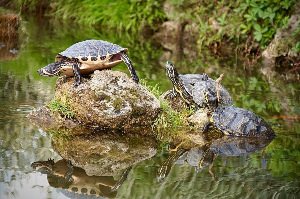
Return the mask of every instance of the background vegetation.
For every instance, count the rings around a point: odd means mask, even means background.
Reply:
[[[13,0],[10,4],[24,13],[32,12],[46,15],[58,21],[63,21],[67,23],[78,23],[101,30],[101,28],[110,28],[129,31],[130,32],[139,32],[147,29],[156,30],[163,21],[170,20],[179,21],[197,24],[199,34],[197,39],[199,48],[208,47],[217,42],[232,42],[237,43],[246,42],[245,47],[250,48],[258,44],[261,49],[265,48],[275,35],[277,29],[286,26],[293,6],[297,0],[239,0],[235,1],[231,0],[212,1],[208,0],[150,0],[146,1],[140,0],[117,0],[113,1],[107,0],[95,1],[97,0],[55,0],[51,1],[41,0]],[[299,49],[299,42],[295,46],[295,50]]]

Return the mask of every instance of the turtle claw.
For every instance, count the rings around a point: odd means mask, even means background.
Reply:
[[[80,84],[80,82],[74,82],[73,85],[73,87],[77,88]]]

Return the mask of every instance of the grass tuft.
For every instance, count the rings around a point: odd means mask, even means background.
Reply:
[[[62,116],[66,118],[70,119],[74,118],[75,114],[74,113],[66,103],[64,103],[61,101],[54,99],[52,100],[51,100],[47,106],[52,112],[57,112]]]

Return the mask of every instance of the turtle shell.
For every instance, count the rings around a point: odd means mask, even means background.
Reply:
[[[79,42],[74,44],[65,50],[60,53],[56,56],[56,61],[60,61],[64,59],[65,58],[73,59],[73,58],[77,59],[82,63],[97,62],[101,62],[105,59],[107,55],[115,55],[119,53],[125,51],[126,53],[127,49],[120,46],[106,41],[100,40],[87,40],[85,41]]]
[[[231,106],[222,106],[224,107],[219,107],[213,112],[212,117],[213,122],[215,127],[221,130],[224,134],[229,135],[237,136],[260,137],[260,136],[265,137],[274,138],[275,134],[271,127],[261,118],[252,112],[244,109]]]
[[[207,74],[186,74],[184,75],[179,75],[180,79],[181,78],[186,89],[192,96],[195,102],[201,107],[206,107],[207,105],[214,110],[217,106],[217,97],[216,85],[216,81],[208,77]],[[220,101],[218,104],[218,106],[222,105],[223,106],[227,106],[232,105],[233,102],[231,97],[228,91],[222,86],[220,88]]]

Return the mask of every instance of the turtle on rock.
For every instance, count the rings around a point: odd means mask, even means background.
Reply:
[[[180,75],[171,62],[166,62],[166,72],[173,85],[173,90],[168,92],[166,98],[173,99],[177,96],[188,105],[194,108],[195,112],[189,119],[190,122],[195,123],[206,131],[210,125],[214,127],[225,135],[235,136],[258,137],[264,137],[273,138],[275,134],[271,127],[261,118],[252,112],[241,108],[235,107],[232,104],[232,100],[227,90],[220,85],[220,79],[216,80],[209,79],[206,74],[196,74]]]
[[[132,79],[137,83],[140,81],[133,67],[132,63],[127,54],[127,49],[115,44],[106,41],[98,40],[87,40],[80,42],[76,43],[57,55],[54,62],[38,70],[38,73],[43,76],[56,76],[64,75],[67,77],[75,76],[75,81],[74,85],[77,86],[81,83],[81,75],[88,75],[92,73],[96,70],[107,69],[111,68],[117,65],[122,62],[126,64],[130,72]]]
[[[173,89],[165,94],[164,98],[169,99],[171,98],[171,100],[178,96],[181,100],[185,102],[185,104],[196,109],[196,110],[200,108],[205,109],[209,111],[213,111],[217,106],[222,105],[232,105],[233,101],[228,91],[220,84],[220,80],[222,76],[217,80],[212,80],[214,79],[209,78],[207,74],[185,74],[183,75],[178,73],[175,67],[171,62],[167,61],[165,66],[167,75],[171,81],[173,85]]]

